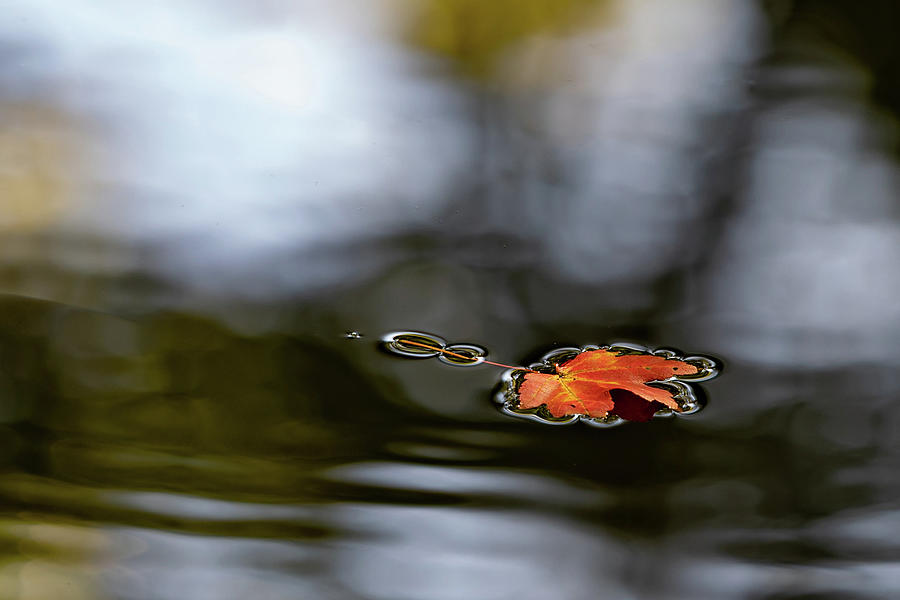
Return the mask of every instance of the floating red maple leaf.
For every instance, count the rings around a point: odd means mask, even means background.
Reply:
[[[702,407],[691,384],[716,377],[721,367],[712,357],[696,355],[685,357],[673,349],[650,349],[622,342],[602,347],[558,348],[542,357],[541,362],[526,368],[485,360],[485,348],[470,344],[449,344],[441,338],[423,332],[407,331],[388,334],[383,338],[384,348],[390,352],[413,358],[438,357],[440,361],[459,366],[486,364],[509,369],[504,379],[505,385],[495,398],[505,413],[546,423],[569,424],[580,421],[597,426],[612,426],[624,421],[647,421],[663,409],[691,415]]]
[[[696,375],[700,370],[693,364],[652,354],[624,355],[609,349],[583,351],[571,359],[555,364],[556,373],[526,372],[518,389],[518,409],[534,409],[544,405],[553,417],[559,418],[571,415],[583,415],[595,418],[603,418],[611,414],[631,421],[647,421],[659,410],[665,407],[678,411],[679,406],[670,391],[648,385],[646,383],[669,380],[675,377]]]

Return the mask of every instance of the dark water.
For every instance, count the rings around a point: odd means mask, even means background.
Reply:
[[[889,2],[603,2],[316,2],[128,3],[0,3],[0,331],[0,599],[198,600],[241,599],[880,599],[900,596],[900,351],[900,180],[897,162],[897,11]],[[378,349],[383,333],[413,329],[488,348],[491,361],[527,365],[553,348],[620,341],[721,357],[724,373],[700,385],[709,403],[698,414],[602,429],[580,425],[553,427],[508,417],[494,403],[503,368],[400,359]]]

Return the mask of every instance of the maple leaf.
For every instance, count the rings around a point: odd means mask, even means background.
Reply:
[[[558,348],[541,357],[541,362],[527,367],[518,367],[485,359],[486,349],[472,344],[449,344],[441,338],[427,333],[412,331],[387,333],[382,340],[384,350],[410,358],[436,357],[441,361],[458,366],[471,366],[485,364],[508,369],[503,379],[505,383],[494,399],[506,414],[552,424],[570,424],[581,421],[590,425],[603,427],[616,425],[624,421],[648,421],[663,409],[684,414],[696,413],[702,406],[690,384],[708,380],[718,376],[721,366],[713,357],[694,355],[685,357],[673,349],[651,349],[626,343],[578,348]]]
[[[696,366],[687,362],[650,354],[621,354],[612,350],[602,348],[582,352],[568,360],[555,364],[555,373],[526,371],[518,388],[518,409],[535,409],[544,405],[553,417],[559,418],[571,415],[583,415],[595,418],[603,418],[610,414],[634,421],[646,421],[665,406],[678,412],[679,406],[670,391],[646,384],[669,380],[679,376],[690,376],[700,373]]]

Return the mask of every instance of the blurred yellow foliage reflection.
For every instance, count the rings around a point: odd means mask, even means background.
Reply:
[[[487,2],[480,0],[421,0],[419,17],[414,23],[413,40],[415,44],[428,50],[450,58],[461,72],[468,76],[482,78],[490,76],[494,63],[510,46],[536,34],[557,34],[585,24],[596,24],[601,9],[608,6],[608,0],[494,0]]]
[[[0,131],[0,231],[31,231],[42,228],[59,216],[72,192],[72,174],[77,158],[72,124],[69,118],[58,111],[32,104],[27,106],[7,105],[0,107],[6,117]]]

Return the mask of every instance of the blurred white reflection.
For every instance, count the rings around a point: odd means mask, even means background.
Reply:
[[[130,528],[116,528],[108,531],[115,537],[139,543],[143,550],[136,556],[119,559],[97,577],[102,584],[98,598],[131,598],[143,600],[243,600],[249,598],[262,598],[274,600],[293,600],[297,598],[340,598],[327,588],[324,579],[304,576],[307,569],[314,570],[318,560],[315,552],[301,544],[237,538],[192,536]],[[284,565],[292,565],[299,571],[295,576]]]
[[[571,522],[535,512],[499,511],[452,508],[420,508],[362,505],[343,506],[336,515],[341,523],[353,530],[375,536],[372,540],[346,541],[336,548],[336,570],[350,589],[361,597],[388,600],[461,600],[471,598],[482,600],[503,599],[544,600],[548,598],[591,600],[601,597],[628,599],[636,596],[619,581],[627,567],[629,558],[616,543],[595,531],[583,530]]]
[[[715,346],[729,357],[787,367],[834,366],[870,362],[895,364],[900,357],[895,348],[900,324],[900,226],[896,219],[896,199],[900,193],[900,172],[886,154],[880,130],[895,130],[895,124],[864,107],[861,88],[858,100],[809,99],[776,104],[759,116],[756,134],[758,147],[752,161],[747,190],[707,280],[707,304],[702,307],[704,326],[691,333]],[[861,80],[848,68],[850,82]]]
[[[326,473],[327,478],[344,482],[382,487],[452,494],[478,495],[516,499],[527,499],[549,504],[564,505],[570,508],[583,507],[598,508],[608,503],[610,498],[596,488],[580,488],[562,481],[556,481],[543,475],[484,468],[436,466],[382,462],[368,462],[344,465],[330,470]]]
[[[148,243],[159,250],[142,256],[142,266],[197,287],[248,295],[265,295],[352,277],[318,260],[296,261],[296,253],[316,245],[369,238],[428,221],[440,205],[441,191],[461,169],[470,131],[460,123],[461,105],[457,91],[423,75],[428,61],[401,48],[389,33],[383,13],[394,5],[388,2],[308,2],[258,7],[236,3],[214,9],[204,3],[35,0],[28,3],[3,3],[0,39],[16,40],[30,59],[10,79],[11,93],[64,107],[91,125],[91,136],[82,141],[82,151],[92,159],[88,182],[73,191],[72,211],[61,226],[77,233],[99,232],[128,243]]]
[[[558,277],[594,285],[640,281],[655,277],[691,260],[692,240],[685,237],[685,228],[704,214],[704,159],[728,146],[728,131],[712,131],[709,125],[746,105],[743,71],[759,51],[759,18],[752,3],[713,0],[679,3],[633,1],[618,2],[614,20],[608,27],[559,42],[560,79],[552,82],[539,123],[554,149],[560,152],[569,178],[559,189],[544,190],[529,199],[532,235],[547,242],[546,269]],[[536,54],[523,51],[520,61],[525,68]],[[547,199],[558,195],[559,203],[548,210]]]
[[[889,505],[864,509],[848,510],[820,520],[811,527],[811,534],[818,543],[840,548],[846,552],[865,555],[880,554],[896,555],[900,549],[900,541],[895,533],[900,531],[900,510]]]
[[[661,590],[655,598],[675,600],[688,597],[700,600],[715,600],[727,598],[803,597],[851,598],[879,600],[900,594],[900,565],[895,563],[826,561],[818,565],[782,565],[743,563],[724,560],[691,562],[675,561],[673,565],[675,576],[671,582],[672,588]]]
[[[254,521],[299,519],[309,517],[310,513],[309,509],[290,505],[286,505],[240,502],[170,493],[149,492],[119,491],[104,493],[104,500],[116,506],[132,508],[156,514],[163,514],[179,518],[215,521],[243,520]]]

